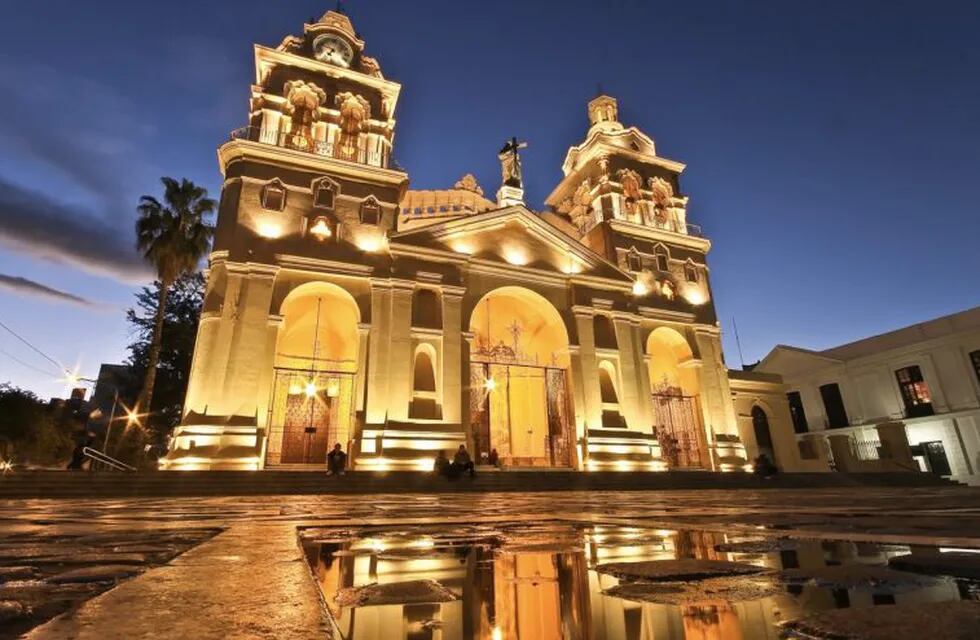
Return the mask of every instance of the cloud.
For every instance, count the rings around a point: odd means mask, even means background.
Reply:
[[[5,288],[20,293],[62,302],[66,302],[92,308],[100,306],[93,302],[79,296],[58,290],[22,277],[0,273],[0,288]]]
[[[132,223],[126,226],[111,220],[121,220],[123,216],[96,216],[78,206],[56,202],[44,194],[28,190],[8,182],[0,176],[0,242],[15,250],[35,257],[78,267],[90,273],[111,277],[125,283],[139,284],[153,279],[153,272],[136,251]]]

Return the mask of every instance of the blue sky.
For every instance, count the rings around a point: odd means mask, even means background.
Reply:
[[[394,156],[408,169],[414,188],[448,187],[465,172],[474,172],[489,193],[499,185],[496,151],[511,134],[529,140],[524,162],[529,204],[537,208],[558,179],[565,150],[582,139],[586,128],[585,103],[601,88],[619,99],[621,119],[651,134],[661,155],[688,163],[681,187],[691,197],[689,215],[715,243],[708,260],[730,366],[739,364],[730,323],[736,317],[746,362],[761,358],[776,342],[823,348],[980,304],[980,206],[974,190],[980,170],[980,5],[974,2],[836,1],[651,3],[631,0],[542,2],[503,0],[494,3],[359,1],[344,4],[387,77],[403,83]],[[159,175],[190,178],[220,193],[215,150],[231,130],[245,124],[253,42],[274,45],[335,3],[283,0],[133,2],[37,0],[19,4],[0,24],[0,219],[0,319],[60,361],[94,377],[100,362],[124,359],[129,337],[123,313],[147,275],[131,248],[134,207],[141,193],[157,193]],[[5,332],[0,332],[0,377],[48,396],[64,393],[53,366]],[[82,302],[40,290],[20,278],[81,298]]]

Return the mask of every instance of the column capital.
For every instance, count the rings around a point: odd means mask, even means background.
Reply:
[[[452,285],[442,285],[440,288],[441,293],[445,298],[454,299],[461,299],[466,294],[466,288]]]
[[[574,305],[571,309],[573,315],[577,318],[592,318],[595,314],[595,310],[591,307],[580,305]]]

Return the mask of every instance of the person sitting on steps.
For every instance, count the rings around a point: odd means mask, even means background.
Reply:
[[[439,450],[433,465],[433,472],[439,476],[448,476],[449,474],[451,464],[445,452],[441,450]]]
[[[327,456],[327,475],[345,475],[346,471],[345,471],[347,455],[342,449],[341,443],[336,443],[334,447]]]
[[[457,474],[460,474],[465,471],[469,471],[470,477],[475,477],[475,466],[464,444],[461,444],[458,449],[454,457],[452,464]]]

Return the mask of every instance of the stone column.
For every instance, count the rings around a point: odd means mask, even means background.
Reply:
[[[392,280],[391,296],[389,383],[388,393],[389,397],[388,415],[391,420],[407,420],[412,396],[412,371],[414,364],[411,327],[413,294],[415,286],[412,281]]]
[[[441,375],[441,396],[443,421],[453,424],[462,424],[463,416],[462,408],[463,396],[463,388],[469,384],[469,369],[468,365],[469,353],[468,345],[463,349],[461,306],[465,288],[459,287],[443,286],[441,290],[442,316],[442,347],[440,371]]]
[[[651,423],[649,393],[643,391],[641,371],[643,364],[642,353],[638,346],[637,336],[639,323],[637,319],[624,314],[614,314],[612,320],[619,350],[620,384],[619,397],[620,409],[623,413],[628,425],[632,430],[646,432]]]
[[[365,392],[368,372],[367,369],[368,355],[370,348],[370,338],[371,324],[367,323],[359,323],[358,328],[359,345],[357,359],[357,369],[355,379],[353,406],[355,412],[363,412],[365,408]]]
[[[745,450],[741,444],[732,396],[728,381],[727,370],[722,361],[720,335],[717,329],[697,328],[694,333],[701,362],[699,370],[700,401],[708,445],[714,454],[712,458],[713,467],[717,469],[721,462],[721,458],[726,458],[725,462],[736,466],[741,462],[747,462],[737,454]],[[724,442],[724,452],[718,447],[719,435]]]
[[[916,472],[920,471],[918,465],[912,456],[904,422],[887,422],[876,425],[879,440],[884,451],[888,457],[885,465],[897,467],[897,470]]]
[[[860,470],[859,466],[860,462],[854,455],[850,443],[850,436],[846,434],[837,434],[827,436],[834,459],[836,470],[842,472],[856,472]]]
[[[471,396],[475,393],[482,393],[482,389],[473,389],[471,385],[470,355],[474,345],[475,337],[474,333],[467,331],[461,333],[461,365],[462,369],[460,382],[461,392],[460,396],[462,429],[466,435],[468,451],[476,451],[476,434],[472,431]]]
[[[389,368],[391,321],[391,289],[389,281],[371,279],[371,324],[369,340],[368,366],[367,370],[365,424],[378,425],[385,423],[388,413]]]
[[[582,424],[585,430],[602,427],[602,406],[595,343],[593,318],[595,314],[590,307],[577,306],[572,309],[575,318],[579,343],[577,357],[571,357],[573,383],[575,387],[576,422]]]
[[[227,371],[224,380],[220,415],[257,417],[260,396],[268,394],[269,390],[259,387],[263,377],[268,375],[267,369],[272,367],[268,349],[268,325],[274,280],[279,267],[250,264],[233,313],[229,346]]]
[[[219,312],[203,312],[201,316],[196,338],[188,384],[183,410],[183,417],[192,412],[200,414],[204,413],[209,397],[209,386],[212,382],[214,377],[215,360],[213,356],[213,352],[219,330],[221,317]]]

